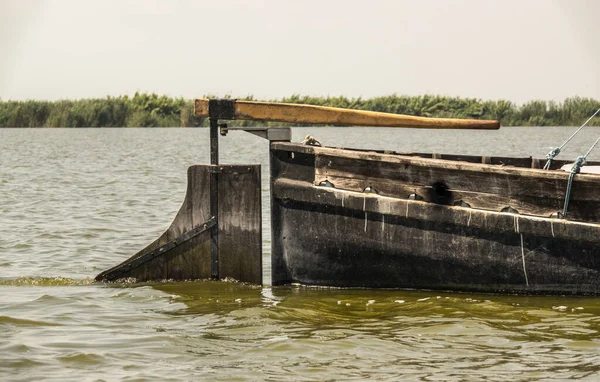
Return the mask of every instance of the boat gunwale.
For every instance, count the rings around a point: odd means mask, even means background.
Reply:
[[[568,180],[570,172],[559,170],[549,170],[516,166],[468,162],[449,159],[427,158],[404,155],[401,153],[390,153],[333,147],[305,145],[300,143],[284,142],[273,142],[270,150],[278,150],[292,152],[299,152],[307,154],[317,155],[321,154],[328,155],[335,154],[335,156],[351,159],[362,160],[374,160],[397,164],[405,164],[410,163],[414,165],[419,165],[423,167],[441,167],[454,170],[461,171],[486,172],[503,175],[518,175],[555,180]],[[589,174],[577,173],[576,182],[597,182],[600,178],[600,174]]]

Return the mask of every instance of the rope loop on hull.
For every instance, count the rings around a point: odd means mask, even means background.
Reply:
[[[586,160],[586,156],[579,156],[575,162],[570,172],[565,198],[565,201],[563,209],[563,218],[566,218],[569,204],[572,187],[573,180],[575,175],[580,172],[581,168],[584,164]]]

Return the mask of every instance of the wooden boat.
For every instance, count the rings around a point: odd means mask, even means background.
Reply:
[[[272,262],[272,285],[293,283],[339,287],[406,288],[508,293],[549,294],[600,294],[600,174],[571,173],[560,170],[567,162],[554,160],[550,169],[541,169],[539,159],[393,152],[344,149],[270,139]],[[236,119],[274,120],[286,122],[368,126],[494,129],[500,127],[496,121],[428,119],[369,112],[296,105],[271,104],[224,100],[196,100],[196,116],[211,117],[212,148],[217,148],[217,120]],[[219,156],[213,152],[213,164]]]
[[[400,154],[317,147],[288,143],[278,143],[271,146],[272,202],[272,274],[274,284],[293,283],[354,287],[417,288],[490,292],[558,293],[597,294],[600,280],[600,210],[599,175],[578,175],[573,187],[568,220],[554,217],[562,210],[569,174],[562,171],[535,169],[539,162],[530,158],[504,158],[445,155]]]

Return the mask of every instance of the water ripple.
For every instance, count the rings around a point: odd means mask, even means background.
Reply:
[[[170,381],[205,380],[459,380],[597,380],[600,376],[600,300],[591,298],[502,296],[406,291],[253,286],[233,282],[139,283],[94,284],[93,276],[120,262],[150,243],[169,226],[185,195],[187,166],[208,161],[208,129],[0,129],[0,288],[0,380],[159,380]],[[508,128],[495,133],[439,131],[435,137],[424,131],[338,128],[318,129],[294,128],[296,141],[310,133],[326,144],[405,151],[457,152],[475,155],[545,156],[547,148],[565,140],[564,128]],[[265,279],[270,279],[270,239],[268,189],[268,145],[263,139],[234,132],[220,142],[223,162],[262,163],[264,258]],[[599,129],[589,128],[582,140],[563,152],[564,157],[576,157],[589,146],[585,137],[596,139]]]

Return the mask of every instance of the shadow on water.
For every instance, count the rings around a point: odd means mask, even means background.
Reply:
[[[404,368],[404,375],[435,375],[435,363],[442,369],[452,364],[450,376],[483,376],[498,373],[558,378],[587,377],[600,372],[600,301],[594,298],[538,297],[444,293],[429,291],[315,288],[299,286],[271,287],[256,287],[235,283],[201,282],[152,285],[157,289],[174,296],[174,300],[184,304],[185,308],[168,314],[190,318],[198,330],[195,341],[188,343],[193,354],[207,355],[211,352],[198,344],[206,342],[217,347],[226,347],[234,352],[243,351],[249,346],[258,354],[265,352],[298,361],[299,369],[307,364],[326,371],[343,357],[346,376],[352,375],[352,358],[375,367],[361,370],[365,378],[389,377],[398,373],[398,367]],[[303,359],[297,354],[315,354],[314,358]],[[576,370],[568,369],[576,364]]]
[[[139,357],[142,347],[150,356],[167,357],[184,370],[205,372],[228,379],[240,373],[249,373],[248,380],[263,380],[267,376],[302,377],[308,380],[327,379],[393,380],[399,375],[412,379],[434,378],[439,373],[457,379],[496,376],[539,379],[587,378],[600,373],[600,302],[597,298],[541,297],[447,293],[431,291],[319,288],[294,285],[278,287],[257,286],[234,282],[200,281],[190,282],[86,284],[82,281],[57,278],[24,278],[4,281],[27,296],[0,320],[3,325],[21,333],[11,346],[40,346],[44,349],[53,349],[58,346],[79,350],[92,340],[94,351],[51,352],[72,363],[72,357],[86,357],[109,368],[117,361],[111,358],[115,348],[133,358]],[[23,317],[30,305],[41,311],[35,316]],[[47,335],[38,340],[37,333],[41,326]],[[37,350],[38,360],[48,355],[41,350]]]
[[[496,337],[528,339],[526,341],[542,341],[567,335],[573,341],[590,341],[584,346],[600,347],[596,340],[600,327],[600,301],[595,298],[548,296],[544,297],[443,293],[432,291],[316,288],[302,286],[260,287],[239,283],[206,281],[202,282],[168,283],[152,284],[153,288],[174,296],[173,301],[185,304],[185,308],[168,314],[183,316],[207,315],[245,317],[256,316],[276,322],[300,335],[304,329],[306,336],[321,328],[339,329],[348,333],[360,331],[385,337],[401,331],[414,334],[429,333],[478,336],[492,333]]]
[[[90,278],[80,280],[61,277],[21,277],[14,279],[0,279],[0,286],[78,287],[94,285],[117,289],[126,289],[148,287],[171,296],[171,302],[181,304],[181,309],[169,310],[167,314],[175,316],[198,316],[207,315],[224,316],[246,312],[289,324],[301,324],[313,327],[326,326],[355,327],[367,324],[371,321],[379,326],[392,323],[409,327],[416,324],[423,325],[429,322],[477,322],[499,329],[514,331],[515,335],[548,336],[553,331],[522,330],[543,324],[548,329],[554,328],[564,333],[568,331],[578,339],[594,340],[600,328],[600,299],[592,297],[540,296],[525,296],[406,290],[311,287],[297,285],[272,287],[252,285],[231,281],[157,282],[151,283],[96,283]],[[588,330],[578,330],[584,326],[588,326]]]

